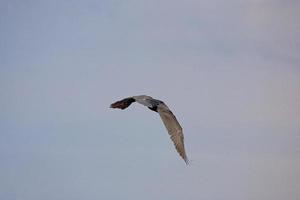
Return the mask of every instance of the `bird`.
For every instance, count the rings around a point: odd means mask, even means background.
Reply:
[[[110,105],[110,108],[118,109],[122,109],[123,110],[130,106],[132,103],[136,102],[141,104],[147,107],[151,110],[159,114],[166,128],[171,140],[172,140],[175,147],[178,153],[183,160],[188,165],[189,161],[185,151],[184,140],[183,130],[181,126],[175,116],[172,112],[164,102],[160,100],[152,98],[151,96],[143,95],[140,95],[136,96],[131,96],[115,102]]]

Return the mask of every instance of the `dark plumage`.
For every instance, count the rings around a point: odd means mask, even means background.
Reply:
[[[135,103],[135,99],[130,97],[128,98],[126,98],[120,101],[118,101],[110,105],[112,106],[109,107],[114,108],[118,108],[123,110],[124,109],[131,105],[134,101]]]

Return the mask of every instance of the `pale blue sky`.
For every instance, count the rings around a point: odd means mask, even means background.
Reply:
[[[143,1],[139,0],[120,1],[116,0],[80,0],[72,1],[3,0],[0,4],[0,144],[0,200],[41,200],[125,199],[132,200],[148,199],[233,200],[268,200],[297,199],[300,195],[300,30],[300,1],[266,0],[188,1],[166,0]],[[177,154],[158,115],[139,105],[134,105],[123,111],[109,109],[109,104],[126,96],[147,94],[166,102],[176,115],[184,129],[187,153],[192,163],[187,167]]]

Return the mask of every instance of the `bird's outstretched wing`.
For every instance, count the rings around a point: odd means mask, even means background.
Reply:
[[[131,97],[130,97],[123,99],[119,101],[115,102],[109,106],[111,107],[109,108],[117,108],[122,109],[122,110],[127,108],[128,107],[134,102],[135,102],[135,99]]]
[[[182,128],[177,120],[175,116],[167,106],[163,103],[162,103],[158,105],[157,110],[170,136],[170,137],[174,144],[176,149],[179,154],[188,165],[188,159],[185,152],[184,141],[184,137],[183,133]]]
[[[134,96],[125,98],[121,100],[117,101],[110,105],[110,108],[115,108],[122,109],[122,110],[127,108],[128,107],[134,102],[136,102],[148,107],[152,107],[153,106],[152,104],[153,98],[149,96],[144,95],[140,95],[138,96]]]

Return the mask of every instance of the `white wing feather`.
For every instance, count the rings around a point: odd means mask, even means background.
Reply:
[[[173,142],[177,151],[182,158],[183,158],[186,163],[188,163],[188,159],[185,152],[184,141],[184,137],[183,133],[182,128],[177,120],[175,116],[168,107],[164,104],[159,104],[157,108],[157,110],[169,134],[171,139]]]

